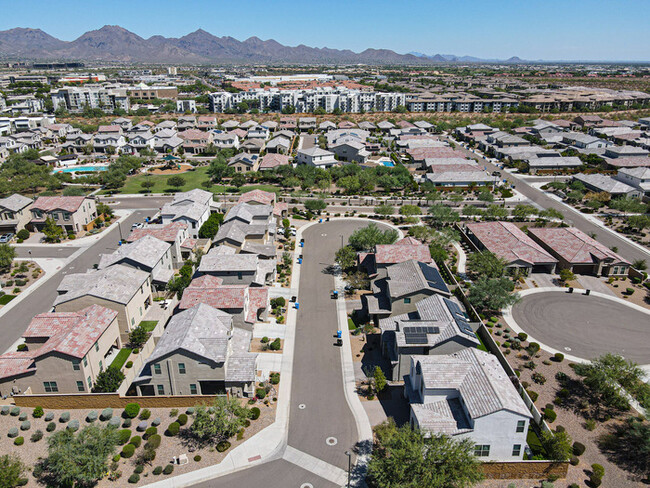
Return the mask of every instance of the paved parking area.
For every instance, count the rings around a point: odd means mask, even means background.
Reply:
[[[644,312],[621,302],[592,295],[572,294],[551,291],[530,294],[523,297],[521,301],[512,308],[512,316],[522,330],[541,343],[571,355],[586,359],[591,359],[608,352],[617,353],[640,364],[650,364],[650,311]]]

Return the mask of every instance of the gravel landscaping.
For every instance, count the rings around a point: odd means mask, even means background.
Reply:
[[[138,483],[129,483],[128,478],[135,472],[137,455],[144,450],[145,441],[135,450],[135,454],[127,459],[122,458],[118,461],[121,477],[113,482],[106,478],[99,481],[98,487],[116,487],[139,486],[219,463],[231,450],[275,421],[275,401],[265,405],[261,400],[250,406],[247,399],[242,399],[242,404],[260,409],[260,417],[256,420],[251,420],[241,439],[236,436],[230,439],[231,447],[224,452],[218,452],[214,445],[197,448],[183,434],[192,422],[192,416],[188,414],[189,420],[178,435],[171,437],[164,434],[168,426],[188,409],[182,408],[173,416],[169,415],[173,409],[165,408],[152,408],[150,417],[145,421],[149,428],[156,418],[161,422],[157,427],[157,432],[161,437],[161,443],[156,452],[156,459],[149,465],[145,465]],[[45,410],[45,415],[38,419],[33,417],[33,409],[21,407],[19,412],[26,415],[30,425],[30,429],[23,432],[19,415],[0,415],[0,453],[16,453],[28,467],[32,467],[42,458],[47,457],[47,440],[51,433],[47,431],[47,427],[52,421],[55,425],[55,432],[62,430],[75,421],[79,422],[79,430],[90,424],[89,419],[90,410]],[[173,456],[187,455],[189,463],[183,466],[175,465],[171,475],[157,474],[152,473],[157,466],[165,467],[171,462]],[[142,436],[145,432],[137,430],[139,422],[144,422],[139,418],[133,419],[130,427],[123,427],[124,419],[120,417],[124,409],[114,408],[112,417],[121,419],[119,429],[128,428],[133,436]],[[14,445],[14,439],[7,436],[12,427],[18,428],[19,436],[24,436],[24,443],[21,447]],[[30,472],[27,477],[29,481],[26,486],[42,486]],[[38,430],[42,431],[43,438],[35,442],[29,439]],[[64,412],[68,412],[70,417],[68,422],[59,421]],[[105,425],[109,421],[98,419],[91,423]],[[95,410],[96,416],[101,417],[102,410]],[[120,453],[122,446],[117,446],[116,454]]]

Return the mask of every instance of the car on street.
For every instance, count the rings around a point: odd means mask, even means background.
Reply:
[[[139,229],[144,227],[144,224],[139,222],[138,223],[134,223],[131,228],[132,230],[135,229]]]
[[[7,234],[0,235],[0,243],[6,243],[10,242],[14,235],[13,233],[5,233]]]

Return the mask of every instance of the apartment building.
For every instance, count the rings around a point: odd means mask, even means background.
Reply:
[[[61,88],[51,92],[51,96],[54,110],[62,108],[70,112],[79,112],[83,111],[85,107],[96,108],[111,112],[118,108],[128,111],[130,110],[129,98],[126,88],[120,88],[98,85],[89,85],[81,87],[69,87]]]

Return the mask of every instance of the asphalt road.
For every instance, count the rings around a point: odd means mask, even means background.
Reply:
[[[525,296],[512,310],[513,317],[519,326],[535,340],[571,355],[586,359],[591,359],[608,352],[617,353],[640,364],[650,364],[650,316],[623,304],[594,296],[553,292],[542,292]]]
[[[28,295],[3,315],[0,321],[0,344],[8,347],[20,338],[34,316],[51,310],[53,302],[57,294],[56,289],[65,274],[84,272],[99,261],[99,255],[103,253],[110,253],[116,249],[120,236],[117,226],[109,232],[70,263],[65,266],[43,284],[32,291],[27,291]],[[152,211],[136,211],[121,223],[123,232],[127,233],[133,223],[141,221],[147,216],[151,215]],[[57,253],[54,246],[51,250],[47,249],[43,252]],[[69,252],[66,247],[65,253]]]
[[[62,259],[67,258],[80,249],[77,247],[62,247],[54,245],[48,245],[47,247],[43,246],[20,246],[15,247],[16,251],[16,257],[21,258],[53,258]]]
[[[288,445],[344,470],[348,469],[348,459],[344,452],[353,448],[359,438],[354,418],[345,400],[340,350],[334,343],[338,324],[335,301],[330,298],[330,291],[334,286],[334,277],[325,270],[334,263],[334,254],[341,245],[341,235],[345,243],[353,231],[366,225],[363,221],[330,221],[310,227],[302,234],[305,241],[298,299],[300,307],[297,317],[288,440]],[[223,487],[277,488],[299,487],[304,483],[311,483],[314,488],[326,488],[335,486],[330,482],[285,460],[277,460],[193,486],[202,488]],[[336,445],[331,446],[326,443],[328,437],[336,438]]]
[[[631,262],[641,259],[650,261],[650,250],[643,251],[615,234],[594,224],[577,211],[570,207],[551,198],[541,191],[531,186],[528,182],[517,175],[505,172],[478,153],[474,153],[458,145],[458,149],[466,152],[468,156],[481,158],[480,164],[487,166],[488,172],[499,171],[502,175],[502,179],[507,178],[519,192],[538,205],[546,209],[553,208],[561,212],[564,216],[564,221],[589,235],[595,234],[598,241],[610,248],[616,247],[619,254]]]
[[[98,201],[109,204],[112,208],[125,210],[128,209],[153,209],[158,210],[166,203],[171,202],[173,197],[169,196],[138,196],[120,197],[120,195],[116,195],[114,196],[103,196],[98,199]]]

